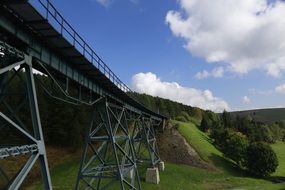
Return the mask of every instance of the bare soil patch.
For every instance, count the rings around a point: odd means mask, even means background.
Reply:
[[[159,153],[162,160],[165,161],[171,162],[177,164],[184,164],[204,169],[211,171],[217,171],[217,168],[216,168],[212,165],[202,160],[195,150],[195,149],[190,146],[184,138],[178,131],[175,127],[169,125],[165,128],[164,132],[159,134],[157,138],[157,141],[159,149]]]

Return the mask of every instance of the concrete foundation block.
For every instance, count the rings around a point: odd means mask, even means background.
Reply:
[[[146,182],[149,183],[159,184],[160,180],[159,176],[159,172],[158,168],[147,168],[146,175]]]
[[[165,169],[165,163],[162,161],[160,161],[159,164],[159,171],[164,171]]]

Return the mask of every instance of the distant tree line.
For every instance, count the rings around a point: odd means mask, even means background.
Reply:
[[[285,128],[284,123],[280,122],[270,125],[254,121],[250,116],[243,117],[237,116],[236,117],[225,111],[221,114],[214,113],[210,111],[204,111],[200,127],[201,131],[207,132],[213,141],[214,145],[223,152],[224,156],[234,161],[239,167],[247,170],[252,173],[259,176],[266,176],[274,172],[279,164],[275,153],[268,144],[270,143],[274,143],[278,140],[285,140]]]
[[[134,92],[128,94],[132,97],[137,100],[151,110],[152,110],[159,113],[164,115],[172,119],[175,119],[183,121],[187,121],[190,119],[189,117],[195,118],[199,120],[201,120],[204,111],[201,109],[196,107],[192,107],[187,105],[166,99],[158,97],[154,97],[146,94],[141,94]]]

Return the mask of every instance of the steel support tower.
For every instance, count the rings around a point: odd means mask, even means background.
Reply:
[[[59,101],[78,105],[82,104],[92,107],[93,113],[86,134],[83,152],[77,180],[75,184],[75,189],[141,189],[139,167],[143,166],[156,167],[160,160],[155,135],[155,128],[159,128],[167,118],[148,109],[134,99],[129,94],[130,90],[109,68],[95,52],[79,35],[48,0],[2,0],[0,4],[0,133],[1,137],[0,142],[0,188],[12,190],[20,188],[32,169],[38,164],[41,172],[43,188],[47,190],[52,189],[52,185],[50,176],[37,99],[34,70],[40,71],[54,83],[52,87],[39,81],[38,86],[44,89],[47,95]],[[25,161],[22,167],[12,172],[3,163],[8,160],[14,161],[19,158]],[[70,83],[78,89],[78,96],[72,95],[69,90]],[[21,85],[15,86],[13,81],[17,81]]]
[[[8,186],[7,189],[14,190],[19,188],[38,159],[40,165],[43,183],[45,189],[51,189],[51,182],[48,165],[43,135],[40,118],[34,79],[32,68],[32,57],[24,54],[9,46],[1,42],[0,47],[2,54],[0,60],[0,107],[1,105],[0,116],[1,132],[3,132],[4,128],[8,128],[7,139],[10,136],[9,131],[16,131],[16,136],[22,140],[10,141],[10,145],[1,144],[0,149],[0,159],[7,159],[11,157],[19,157],[27,154],[29,158],[17,174],[10,179],[4,170],[0,168],[2,175],[6,178]],[[10,91],[9,87],[13,80],[21,80],[23,87],[17,90],[21,91],[16,94]],[[25,117],[31,117],[32,122],[27,125],[17,114],[23,110],[28,111]],[[24,74],[20,74],[21,70],[25,70]],[[27,144],[18,144],[24,142]],[[10,97],[12,100],[8,101]],[[15,99],[12,98],[16,95]],[[16,102],[12,101],[16,100]]]
[[[86,136],[86,142],[82,158],[76,186],[76,189],[80,189],[88,187],[91,189],[104,189],[110,186],[110,189],[114,189],[115,185],[119,186],[123,189],[141,189],[134,148],[132,139],[130,135],[130,122],[128,119],[128,113],[123,105],[117,105],[107,102],[105,98],[104,98],[94,105],[94,111],[92,120]]]

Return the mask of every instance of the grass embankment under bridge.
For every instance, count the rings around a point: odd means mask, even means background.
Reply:
[[[148,190],[189,190],[220,189],[259,190],[280,190],[285,189],[285,183],[276,183],[276,181],[283,180],[285,181],[285,142],[278,142],[272,146],[278,157],[279,162],[279,166],[276,172],[270,177],[266,179],[260,179],[249,176],[246,172],[238,170],[232,162],[224,158],[221,152],[212,145],[208,136],[202,132],[192,123],[186,123],[173,121],[178,124],[178,129],[190,145],[195,148],[198,153],[203,160],[214,165],[217,169],[217,171],[209,171],[185,165],[179,165],[171,163],[166,163],[166,167],[165,171],[160,173],[160,177],[161,181],[159,185],[147,184],[142,182],[143,189]],[[79,164],[79,154],[74,154],[54,166],[51,171],[53,186],[55,190],[68,190],[73,189],[76,180]],[[31,190],[36,190],[41,189],[39,182],[36,182],[27,189]]]

